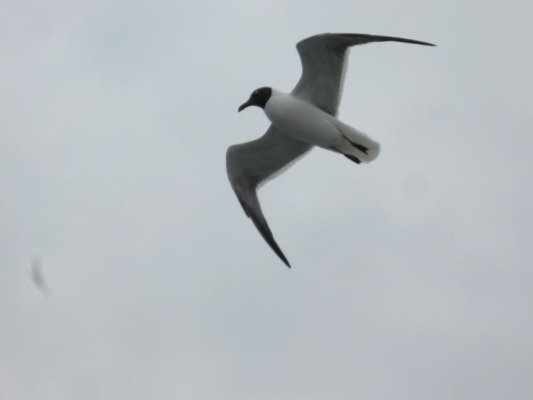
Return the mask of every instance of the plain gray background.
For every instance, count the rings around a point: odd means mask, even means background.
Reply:
[[[12,400],[203,399],[290,400],[325,399],[466,399],[531,399],[533,395],[532,251],[533,217],[531,201],[533,70],[531,3],[524,1],[253,1],[12,1],[3,1],[0,13],[1,88],[0,195],[0,399]],[[392,43],[372,44],[352,49],[340,114],[341,120],[368,133],[383,146],[379,159],[361,167],[333,153],[317,149],[260,191],[265,215],[294,269],[288,270],[273,254],[242,211],[226,179],[225,150],[231,144],[259,137],[269,125],[265,116],[256,107],[238,115],[237,108],[254,89],[267,84],[289,92],[301,73],[295,42],[321,32],[354,32],[401,36],[436,43],[437,48]],[[28,277],[32,257],[40,259],[52,294],[44,297]]]

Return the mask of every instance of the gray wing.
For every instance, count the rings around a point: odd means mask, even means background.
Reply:
[[[327,33],[309,37],[296,44],[302,63],[302,76],[291,93],[312,103],[331,115],[337,114],[347,57],[347,51],[349,47],[372,42],[393,41],[407,43],[434,46],[430,43],[403,38],[362,34],[334,34]]]
[[[272,125],[260,139],[228,147],[226,157],[226,166],[230,183],[247,216],[251,218],[254,224],[271,248],[290,269],[290,264],[275,240],[262,212],[257,195],[257,188],[263,182],[281,172],[311,149],[312,145],[298,141],[282,133]]]

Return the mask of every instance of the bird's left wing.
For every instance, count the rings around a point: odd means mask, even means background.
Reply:
[[[291,94],[310,102],[324,111],[332,115],[336,115],[338,110],[347,60],[347,50],[353,46],[374,42],[382,42],[389,41],[431,46],[435,45],[427,42],[397,37],[362,34],[342,33],[326,33],[309,37],[298,42],[296,46],[302,63],[302,74]]]
[[[262,212],[257,195],[257,189],[260,184],[280,173],[311,149],[312,145],[294,139],[284,134],[272,125],[265,134],[257,140],[235,145],[228,148],[226,156],[226,164],[229,180],[247,216],[251,218],[256,227],[272,249],[285,264],[290,268],[290,264],[275,240]]]

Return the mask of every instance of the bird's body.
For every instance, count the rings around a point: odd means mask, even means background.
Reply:
[[[314,105],[291,94],[282,92],[272,89],[272,94],[265,106],[264,111],[269,120],[283,133],[303,142],[352,156],[362,161],[368,162],[373,160],[378,156],[380,147],[378,143],[371,139],[367,135],[344,123],[335,117],[323,111]]]
[[[239,111],[253,105],[261,107],[272,124],[264,135],[258,139],[228,147],[226,163],[229,180],[247,216],[251,218],[256,227],[273,250],[289,268],[290,264],[275,240],[262,212],[257,195],[257,190],[259,186],[281,172],[305,154],[315,145],[341,154],[357,163],[373,161],[378,155],[380,150],[379,144],[363,133],[337,119],[338,110],[346,67],[348,49],[353,46],[371,42],[391,41],[423,45],[434,46],[430,43],[395,37],[360,34],[320,34],[304,39],[296,45],[302,64],[302,76],[291,93],[283,93],[269,87],[265,87],[255,90],[247,101],[239,107]]]

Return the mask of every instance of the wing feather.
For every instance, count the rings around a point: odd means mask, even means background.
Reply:
[[[299,81],[291,93],[310,102],[330,114],[336,117],[342,89],[344,70],[346,65],[348,49],[352,46],[373,42],[391,41],[414,44],[435,46],[431,43],[398,37],[343,33],[337,34],[325,33],[307,38],[297,43],[297,48],[302,64],[302,74]]]
[[[312,145],[301,142],[281,132],[272,125],[260,139],[228,147],[226,157],[226,164],[229,180],[236,195],[247,216],[251,218],[254,224],[267,243],[283,262],[290,268],[289,262],[275,240],[261,209],[257,194],[258,187],[267,180],[282,172],[288,167],[311,149]]]

